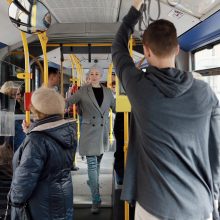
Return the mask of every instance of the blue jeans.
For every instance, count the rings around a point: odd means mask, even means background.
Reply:
[[[100,166],[101,160],[103,155],[99,155],[101,156],[86,156],[87,160],[88,170],[88,177],[89,179],[88,184],[90,188],[92,196],[92,200],[93,204],[100,204],[101,202],[100,194],[99,189],[99,180]]]

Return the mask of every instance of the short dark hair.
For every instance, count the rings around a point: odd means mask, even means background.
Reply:
[[[143,37],[143,44],[148,46],[156,56],[163,57],[165,57],[174,53],[176,48],[178,44],[177,35],[176,29],[173,23],[167,20],[163,19],[159,19],[154,22],[151,23],[144,32]]]
[[[48,70],[48,75],[49,77],[52,73],[54,75],[59,74],[59,73],[58,69],[53,67],[49,67]]]

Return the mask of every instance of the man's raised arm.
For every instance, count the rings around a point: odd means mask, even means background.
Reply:
[[[123,85],[123,86],[126,85],[129,79],[129,76],[121,76],[126,72],[134,72],[135,71],[131,71],[135,68],[135,64],[130,56],[128,48],[128,43],[130,36],[133,32],[134,31],[134,27],[137,23],[141,15],[141,13],[139,10],[143,2],[143,0],[133,0],[133,4],[128,13],[123,19],[123,21],[117,33],[113,42],[112,49],[112,57],[113,63],[116,69],[116,72],[119,78]]]

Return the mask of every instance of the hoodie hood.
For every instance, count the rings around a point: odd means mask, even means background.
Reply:
[[[54,139],[60,144],[62,148],[73,148],[73,146],[76,146],[77,137],[76,134],[76,125],[75,121],[71,120],[65,120],[63,119],[59,116],[53,116],[34,122],[31,126],[29,133],[34,132],[42,132]]]
[[[172,98],[180,96],[186,92],[187,90],[191,88],[193,82],[193,78],[192,73],[179,70],[175,68],[164,68],[160,69],[152,66],[149,66],[146,70],[146,77],[153,82],[158,89],[166,96]]]

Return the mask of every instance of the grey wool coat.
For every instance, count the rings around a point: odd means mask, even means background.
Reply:
[[[102,154],[108,150],[109,143],[108,138],[109,140],[109,112],[110,108],[115,112],[115,100],[113,96],[112,91],[108,88],[102,86],[103,90],[103,101],[101,107],[99,107],[98,103],[95,96],[91,85],[87,85],[81,87],[77,92],[67,99],[67,105],[69,106],[72,104],[78,104],[80,107],[81,113],[80,134],[79,147],[79,151],[80,155],[85,156],[97,156]]]

